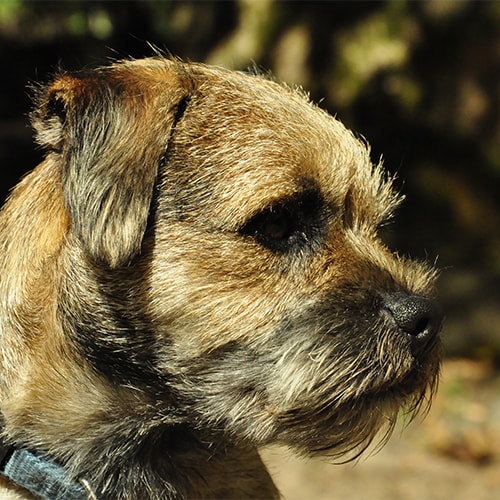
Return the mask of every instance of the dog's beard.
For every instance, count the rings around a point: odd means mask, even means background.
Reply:
[[[434,338],[418,356],[412,354],[409,340],[388,321],[381,318],[375,322],[359,320],[350,324],[320,326],[309,321],[307,329],[300,322],[289,321],[286,326],[261,342],[229,344],[205,356],[192,364],[193,370],[187,377],[191,403],[199,419],[200,427],[208,427],[242,441],[260,446],[272,443],[284,444],[306,455],[321,454],[344,460],[355,458],[378,437],[382,445],[390,435],[401,410],[406,411],[410,417],[427,410],[437,385],[439,366],[438,340]]]

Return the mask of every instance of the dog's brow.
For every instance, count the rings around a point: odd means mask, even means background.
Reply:
[[[271,192],[266,184],[254,186],[252,189],[246,191],[243,195],[225,198],[225,204],[222,211],[220,209],[221,205],[217,202],[218,210],[214,217],[220,220],[220,226],[235,232],[250,219],[259,213],[274,207],[283,205],[294,201],[298,201],[312,194],[318,199],[322,198],[321,189],[315,180],[310,178],[292,180]]]

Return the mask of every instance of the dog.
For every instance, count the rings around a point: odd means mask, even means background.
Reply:
[[[280,495],[258,454],[258,449],[276,442],[304,455],[354,458],[375,439],[389,435],[401,407],[412,414],[427,407],[439,381],[441,311],[434,299],[436,274],[433,267],[391,253],[381,240],[377,230],[390,219],[401,198],[380,164],[372,164],[368,146],[302,92],[261,76],[156,56],[144,59],[119,61],[93,70],[60,74],[36,91],[32,123],[46,159],[14,188],[0,215],[0,298],[2,451],[0,466],[4,496],[79,499],[276,498]]]

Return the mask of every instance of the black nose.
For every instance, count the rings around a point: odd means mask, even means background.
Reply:
[[[429,340],[437,335],[440,331],[443,319],[443,314],[440,306],[431,299],[418,295],[402,293],[394,293],[385,297],[383,307],[387,311],[389,312],[397,326],[406,334],[410,336],[413,346],[418,347],[426,345]]]

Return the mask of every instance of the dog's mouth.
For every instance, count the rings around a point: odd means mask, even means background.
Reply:
[[[318,402],[316,415],[303,416],[303,423],[297,425],[302,428],[306,422],[313,422],[316,427],[315,432],[310,434],[308,448],[302,450],[309,454],[327,455],[336,461],[349,461],[355,459],[369,447],[373,441],[378,442],[378,447],[382,447],[391,435],[399,416],[405,415],[405,419],[409,422],[419,415],[424,415],[428,412],[438,384],[440,359],[439,352],[439,341],[436,339],[428,343],[425,350],[421,352],[418,358],[413,357],[411,367],[405,368],[379,379],[370,376],[353,378],[353,385],[358,384],[359,390],[352,390],[350,394],[343,393],[344,399],[326,395],[322,405]],[[302,443],[307,443],[304,431]]]
[[[377,450],[384,445],[391,435],[399,417],[403,414],[408,423],[418,415],[425,415],[428,411],[438,383],[438,359],[422,371],[418,369],[412,370],[398,380],[367,388],[366,391],[340,401],[336,398],[326,398],[321,402],[311,402],[311,407],[295,409],[282,415],[279,420],[280,431],[278,441],[295,449],[301,454],[327,456],[338,464],[354,460],[375,442]]]
[[[439,335],[432,335],[415,350],[411,337],[403,332],[386,316],[358,318],[349,326],[345,322],[337,326],[328,323],[325,313],[316,311],[313,316],[288,319],[284,325],[265,341],[248,344],[232,343],[206,355],[199,361],[199,370],[189,373],[191,398],[195,387],[199,397],[192,402],[201,422],[234,437],[258,445],[278,443],[291,447],[303,454],[319,454],[343,460],[355,458],[376,439],[383,443],[391,433],[400,412],[405,411],[410,416],[425,413],[436,390],[439,371]]]
[[[330,349],[321,350],[319,344],[309,343],[309,354],[302,354],[307,350],[304,345],[302,351],[297,347],[289,350],[290,359],[270,360],[240,346],[228,346],[224,353],[219,352],[217,365],[194,384],[200,388],[200,399],[210,415],[210,424],[239,439],[259,445],[278,443],[291,447],[300,453],[308,455],[325,455],[336,460],[351,460],[357,457],[375,440],[383,444],[392,432],[399,414],[403,411],[410,417],[427,412],[437,385],[439,366],[438,339],[428,343],[417,359],[411,355],[408,346],[386,362],[385,372],[381,374],[380,366],[365,360],[358,368],[344,369],[342,374],[339,365],[348,363]],[[218,381],[207,384],[207,376],[216,377]],[[217,407],[220,416],[214,419],[214,403]],[[355,356],[352,352],[349,356],[353,367]],[[319,359],[321,352],[325,352],[324,359]],[[242,368],[234,371],[235,363]],[[218,379],[224,373],[224,381]]]
[[[416,354],[413,350],[411,345],[408,350],[412,353],[405,356],[410,359],[409,367],[405,368],[401,367],[399,373],[394,377],[388,376],[386,380],[382,381],[380,385],[374,384],[373,391],[366,391],[370,394],[379,395],[390,394],[403,400],[410,398],[429,386],[430,392],[434,393],[438,377],[440,361],[440,341],[438,337],[434,337],[427,341],[425,345]]]
[[[365,339],[364,349],[356,352],[356,347],[332,348],[326,361],[319,360],[316,383],[305,395],[300,404],[278,416],[279,442],[297,449],[296,443],[301,443],[298,451],[307,454],[326,455],[335,460],[347,461],[355,459],[375,440],[381,447],[391,435],[399,415],[403,414],[409,422],[418,415],[426,415],[438,385],[440,358],[440,339],[434,334],[415,350],[411,339],[401,335],[400,331],[382,319],[369,329],[366,324],[358,330]]]

